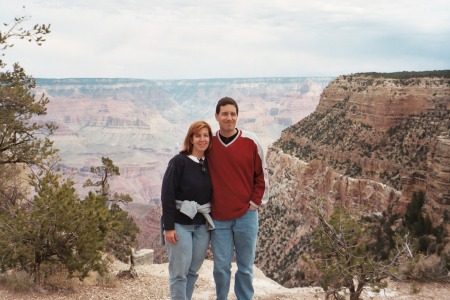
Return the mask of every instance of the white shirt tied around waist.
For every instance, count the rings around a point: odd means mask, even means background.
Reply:
[[[209,213],[211,212],[211,206],[210,202],[207,203],[203,205],[201,205],[194,201],[184,200],[185,201],[180,200],[176,200],[176,208],[178,209],[184,214],[193,219],[197,213],[199,213],[203,214],[206,220],[206,225],[208,230],[212,230],[216,228],[215,227],[212,219]]]

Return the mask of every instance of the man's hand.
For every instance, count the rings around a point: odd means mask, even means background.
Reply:
[[[249,208],[249,210],[258,210],[258,208],[252,205],[250,205]]]

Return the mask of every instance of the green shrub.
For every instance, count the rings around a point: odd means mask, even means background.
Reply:
[[[34,291],[38,288],[34,282],[34,278],[26,272],[21,270],[14,270],[7,273],[5,273],[0,277],[0,281],[5,285],[6,289],[11,291],[18,292],[29,292]]]

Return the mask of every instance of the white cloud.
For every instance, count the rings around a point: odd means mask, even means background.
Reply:
[[[15,47],[6,52],[5,62],[19,61],[33,77],[129,77],[154,79],[175,78],[298,76],[327,75],[337,75],[353,72],[449,69],[450,65],[449,45],[450,23],[448,16],[450,5],[449,1],[433,0],[366,1],[352,0],[343,1],[329,0],[308,1],[304,0],[230,1],[204,0],[197,1],[113,0],[71,0],[26,0],[16,4],[8,0],[0,0],[0,21],[7,22],[16,16],[23,15],[22,5],[26,6],[26,13],[33,17],[27,24],[51,23],[52,31],[43,47],[39,47],[18,41]]]

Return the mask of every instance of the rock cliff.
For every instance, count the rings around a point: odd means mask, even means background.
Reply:
[[[428,112],[438,112],[448,107],[449,103],[449,94],[448,79],[437,77],[432,78],[426,77],[396,78],[381,77],[373,75],[356,75],[340,76],[328,85],[321,96],[321,100],[317,108],[316,112],[324,112],[343,100],[347,100],[346,106],[347,112],[346,117],[355,122],[359,122],[371,126],[377,130],[384,131],[396,126],[406,118]]]
[[[280,139],[273,144],[268,151],[267,162],[271,183],[270,202],[261,212],[260,233],[257,260],[259,267],[270,277],[287,286],[305,285],[316,281],[315,270],[301,258],[311,249],[309,235],[316,222],[310,208],[310,204],[321,205],[329,215],[337,205],[342,205],[351,208],[365,216],[394,214],[402,216],[414,192],[424,191],[426,200],[422,213],[430,216],[433,227],[440,226],[447,236],[444,240],[444,251],[449,252],[450,247],[448,239],[450,212],[450,71],[438,72],[398,74],[360,74],[341,76],[332,81],[323,91],[316,111],[304,119],[284,130]]]

